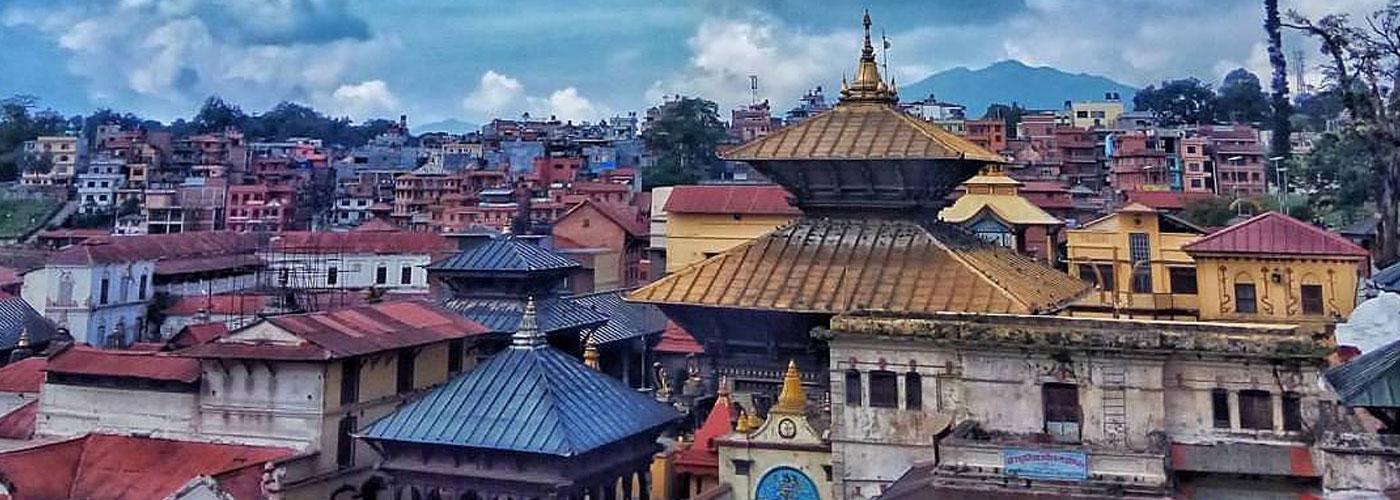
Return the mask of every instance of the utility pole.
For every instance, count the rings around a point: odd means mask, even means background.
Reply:
[[[755,105],[758,104],[758,75],[749,75],[751,91],[751,105]]]

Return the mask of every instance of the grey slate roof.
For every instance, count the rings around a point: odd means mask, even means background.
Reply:
[[[519,326],[526,302],[520,299],[451,298],[443,301],[441,305],[487,327],[490,332],[497,333],[514,332]],[[608,321],[608,316],[587,306],[578,304],[567,298],[551,298],[538,301],[538,319],[542,332],[551,333],[568,329],[598,326]]]
[[[1371,278],[1372,283],[1378,288],[1385,291],[1394,292],[1400,292],[1400,262],[1389,266],[1375,273]]]
[[[28,327],[31,345],[42,345],[48,342],[58,334],[56,326],[33,309],[29,304],[19,297],[4,294],[0,294],[0,350],[8,350],[14,348],[18,340],[21,330]]]
[[[1326,371],[1325,376],[1328,383],[1338,394],[1340,402],[1345,406],[1356,407],[1376,407],[1395,408],[1400,407],[1400,365],[1400,341],[1396,341]]]
[[[663,313],[654,305],[627,302],[624,300],[625,290],[613,290],[575,296],[571,298],[575,303],[589,307],[608,317],[608,322],[594,331],[594,341],[600,346],[615,342],[652,334],[661,334],[665,329],[667,320]]]
[[[371,440],[440,445],[568,457],[575,457],[607,445],[655,431],[679,418],[678,412],[548,346],[534,326],[533,316],[526,314],[520,331],[513,336],[513,345],[476,368],[458,376],[422,397],[370,425],[361,436]]]
[[[569,269],[579,267],[578,263],[551,251],[539,247],[531,243],[512,238],[501,238],[482,242],[451,256],[430,264],[427,270],[434,271],[480,272],[520,272]]]

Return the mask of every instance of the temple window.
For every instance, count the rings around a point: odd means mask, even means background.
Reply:
[[[1285,431],[1302,431],[1301,397],[1297,393],[1287,392],[1282,395],[1282,407],[1283,425]]]
[[[1253,314],[1257,313],[1257,300],[1255,286],[1253,283],[1238,283],[1234,284],[1235,304],[1236,312],[1243,314]]]
[[[1324,309],[1323,286],[1313,284],[1313,285],[1306,284],[1301,286],[1301,296],[1303,313],[1309,315],[1320,315],[1324,314]]]
[[[905,374],[905,398],[906,402],[905,407],[909,410],[918,410],[922,408],[922,378],[919,373],[911,371]]]
[[[1072,443],[1080,441],[1080,407],[1077,386],[1072,384],[1054,383],[1046,383],[1043,387],[1043,408],[1045,433],[1052,435],[1056,442],[1065,442]]]
[[[1231,428],[1231,423],[1229,405],[1228,401],[1229,397],[1228,391],[1224,389],[1216,389],[1211,391],[1212,417],[1214,428],[1227,429]]]
[[[870,407],[898,408],[898,392],[897,381],[898,377],[895,372],[882,370],[874,370],[869,373],[870,395]]]
[[[848,406],[860,406],[862,403],[861,389],[862,391],[861,375],[859,371],[854,369],[848,369],[845,374],[845,382],[844,387],[846,396],[845,401]]]
[[[1270,430],[1274,429],[1272,399],[1269,392],[1260,390],[1243,390],[1239,392],[1240,424],[1241,428],[1257,430]]]

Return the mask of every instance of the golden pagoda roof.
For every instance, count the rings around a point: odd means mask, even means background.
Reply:
[[[972,219],[984,211],[989,211],[1001,220],[1014,225],[1062,225],[1062,221],[1020,196],[1010,195],[966,194],[956,200],[953,205],[942,210],[939,215],[940,219],[946,222],[960,224]]]
[[[865,32],[864,45],[854,81],[843,84],[840,100],[832,109],[720,154],[724,159],[738,161],[797,160],[967,160],[1002,163],[1002,157],[938,126],[903,112],[896,107],[897,95],[893,83],[887,83],[881,78],[869,34],[870,19],[867,11],[863,21]]]
[[[859,310],[1034,314],[1050,313],[1062,308],[1086,292],[1088,284],[1012,250],[988,244],[951,225],[902,219],[859,219],[805,218],[664,277],[629,294],[628,300],[647,303],[780,311],[798,313],[836,314]]]
[[[771,408],[770,413],[801,415],[805,413],[806,403],[806,397],[805,392],[801,385],[800,374],[795,362],[791,359],[785,373],[781,390],[776,405]]]

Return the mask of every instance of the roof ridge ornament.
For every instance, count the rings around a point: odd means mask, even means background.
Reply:
[[[886,83],[881,77],[874,49],[870,35],[871,19],[867,8],[862,19],[863,31],[863,44],[855,78],[849,86],[843,85],[839,104],[853,102],[869,102],[892,103],[897,102],[897,97],[892,86]]]
[[[529,296],[517,330],[512,336],[512,349],[534,349],[546,347],[548,344],[546,336],[538,329],[536,306],[534,296]]]
[[[805,413],[806,405],[806,397],[805,392],[801,385],[800,373],[794,360],[790,360],[783,378],[782,388],[776,405],[770,411],[774,413],[801,415]]]

